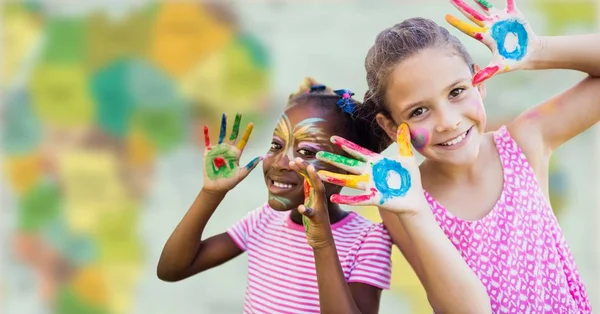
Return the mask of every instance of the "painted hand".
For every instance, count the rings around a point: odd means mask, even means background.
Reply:
[[[309,165],[300,158],[296,158],[295,160],[290,162],[290,168],[301,174],[304,178],[304,190],[305,200],[303,205],[299,205],[298,210],[302,215],[304,225],[308,244],[314,249],[320,248],[334,244],[330,224],[324,184],[322,183],[313,165]]]
[[[534,33],[529,24],[517,8],[514,0],[506,0],[506,9],[500,10],[495,8],[485,0],[475,0],[485,14],[483,14],[467,5],[463,0],[450,0],[452,4],[470,20],[477,25],[471,25],[450,14],[446,15],[446,21],[464,33],[482,42],[491,50],[493,55],[492,60],[486,67],[476,73],[473,79],[473,84],[477,85],[496,74],[524,68],[529,56],[539,47],[539,39]]]
[[[216,192],[226,192],[232,189],[248,175],[256,166],[262,158],[257,156],[244,167],[239,167],[239,161],[241,154],[245,147],[253,128],[253,124],[249,123],[242,138],[236,145],[235,143],[238,136],[241,117],[240,113],[236,115],[231,135],[228,142],[224,142],[226,131],[226,115],[223,113],[219,138],[217,146],[211,146],[208,127],[204,125],[204,133],[206,149],[204,156],[205,163],[204,172],[204,189]]]
[[[405,123],[398,127],[397,134],[397,142],[399,149],[399,156],[393,159],[388,158],[370,151],[342,138],[335,136],[331,138],[332,142],[357,159],[352,159],[326,152],[317,152],[317,158],[353,174],[354,175],[346,175],[323,171],[318,172],[320,178],[326,182],[342,186],[349,187],[365,191],[365,193],[356,196],[340,195],[336,194],[331,196],[331,201],[338,204],[359,205],[374,205],[391,212],[398,213],[414,213],[423,209],[424,199],[419,170],[412,151],[409,129]]]

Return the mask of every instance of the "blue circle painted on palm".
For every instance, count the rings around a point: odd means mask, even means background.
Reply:
[[[510,19],[495,23],[492,27],[491,31],[491,35],[497,44],[498,53],[504,58],[519,61],[527,54],[528,34],[523,24],[516,19]],[[517,44],[513,51],[507,51],[505,44],[506,38],[511,33],[517,37]]]
[[[411,177],[409,172],[399,162],[390,159],[384,158],[373,165],[372,170],[374,183],[377,190],[381,193],[382,197],[379,204],[383,204],[387,200],[394,197],[400,197],[406,195],[411,186]],[[391,187],[389,184],[388,179],[392,174],[396,174],[400,178],[400,183],[399,187]]]

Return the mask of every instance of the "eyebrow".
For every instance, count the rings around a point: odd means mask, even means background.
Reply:
[[[425,102],[423,101],[417,101],[419,102],[412,103],[403,110],[402,109],[402,114],[404,114],[411,111],[415,108],[422,106],[422,104]],[[448,90],[452,88],[456,85],[466,80],[468,80],[471,78],[459,78],[444,88],[444,90]]]

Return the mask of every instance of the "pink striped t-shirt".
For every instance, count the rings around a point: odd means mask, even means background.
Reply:
[[[313,251],[306,241],[304,227],[291,221],[289,211],[275,211],[266,204],[251,212],[226,231],[240,248],[248,253],[248,280],[244,305],[244,313],[320,313],[318,288]],[[343,220],[332,225],[333,236],[344,275],[347,282],[359,282],[383,289],[389,289],[391,273],[391,238],[383,225],[374,223],[351,211]]]

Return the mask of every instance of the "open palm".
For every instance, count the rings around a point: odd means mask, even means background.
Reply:
[[[499,73],[511,71],[523,68],[532,52],[538,48],[539,41],[529,24],[517,8],[514,0],[506,0],[506,9],[500,10],[495,8],[485,0],[475,0],[484,13],[483,14],[468,5],[462,0],[451,0],[452,4],[476,25],[469,24],[451,15],[446,15],[446,21],[464,33],[482,42],[491,50],[493,55],[492,60],[487,66],[476,73],[473,79],[473,84],[478,84]]]
[[[410,142],[410,133],[407,125],[403,124],[398,127],[397,134],[397,142],[399,149],[399,155],[392,159],[372,152],[349,141],[336,136],[332,137],[332,142],[357,159],[352,159],[327,152],[318,152],[317,158],[352,174],[340,174],[327,171],[318,171],[319,177],[326,182],[342,186],[349,187],[365,191],[365,193],[354,196],[336,194],[331,196],[331,201],[338,204],[359,205],[374,205],[394,213],[401,213],[421,210],[424,198],[419,170],[415,160]]]
[[[259,156],[255,158],[243,167],[239,167],[239,160],[252,131],[253,124],[249,123],[241,140],[236,145],[241,119],[241,115],[237,113],[231,135],[228,142],[224,142],[226,134],[226,115],[223,113],[218,143],[216,146],[211,146],[208,127],[204,125],[204,133],[206,149],[204,155],[204,189],[217,192],[225,192],[231,190],[249,174],[256,166],[261,159]]]

